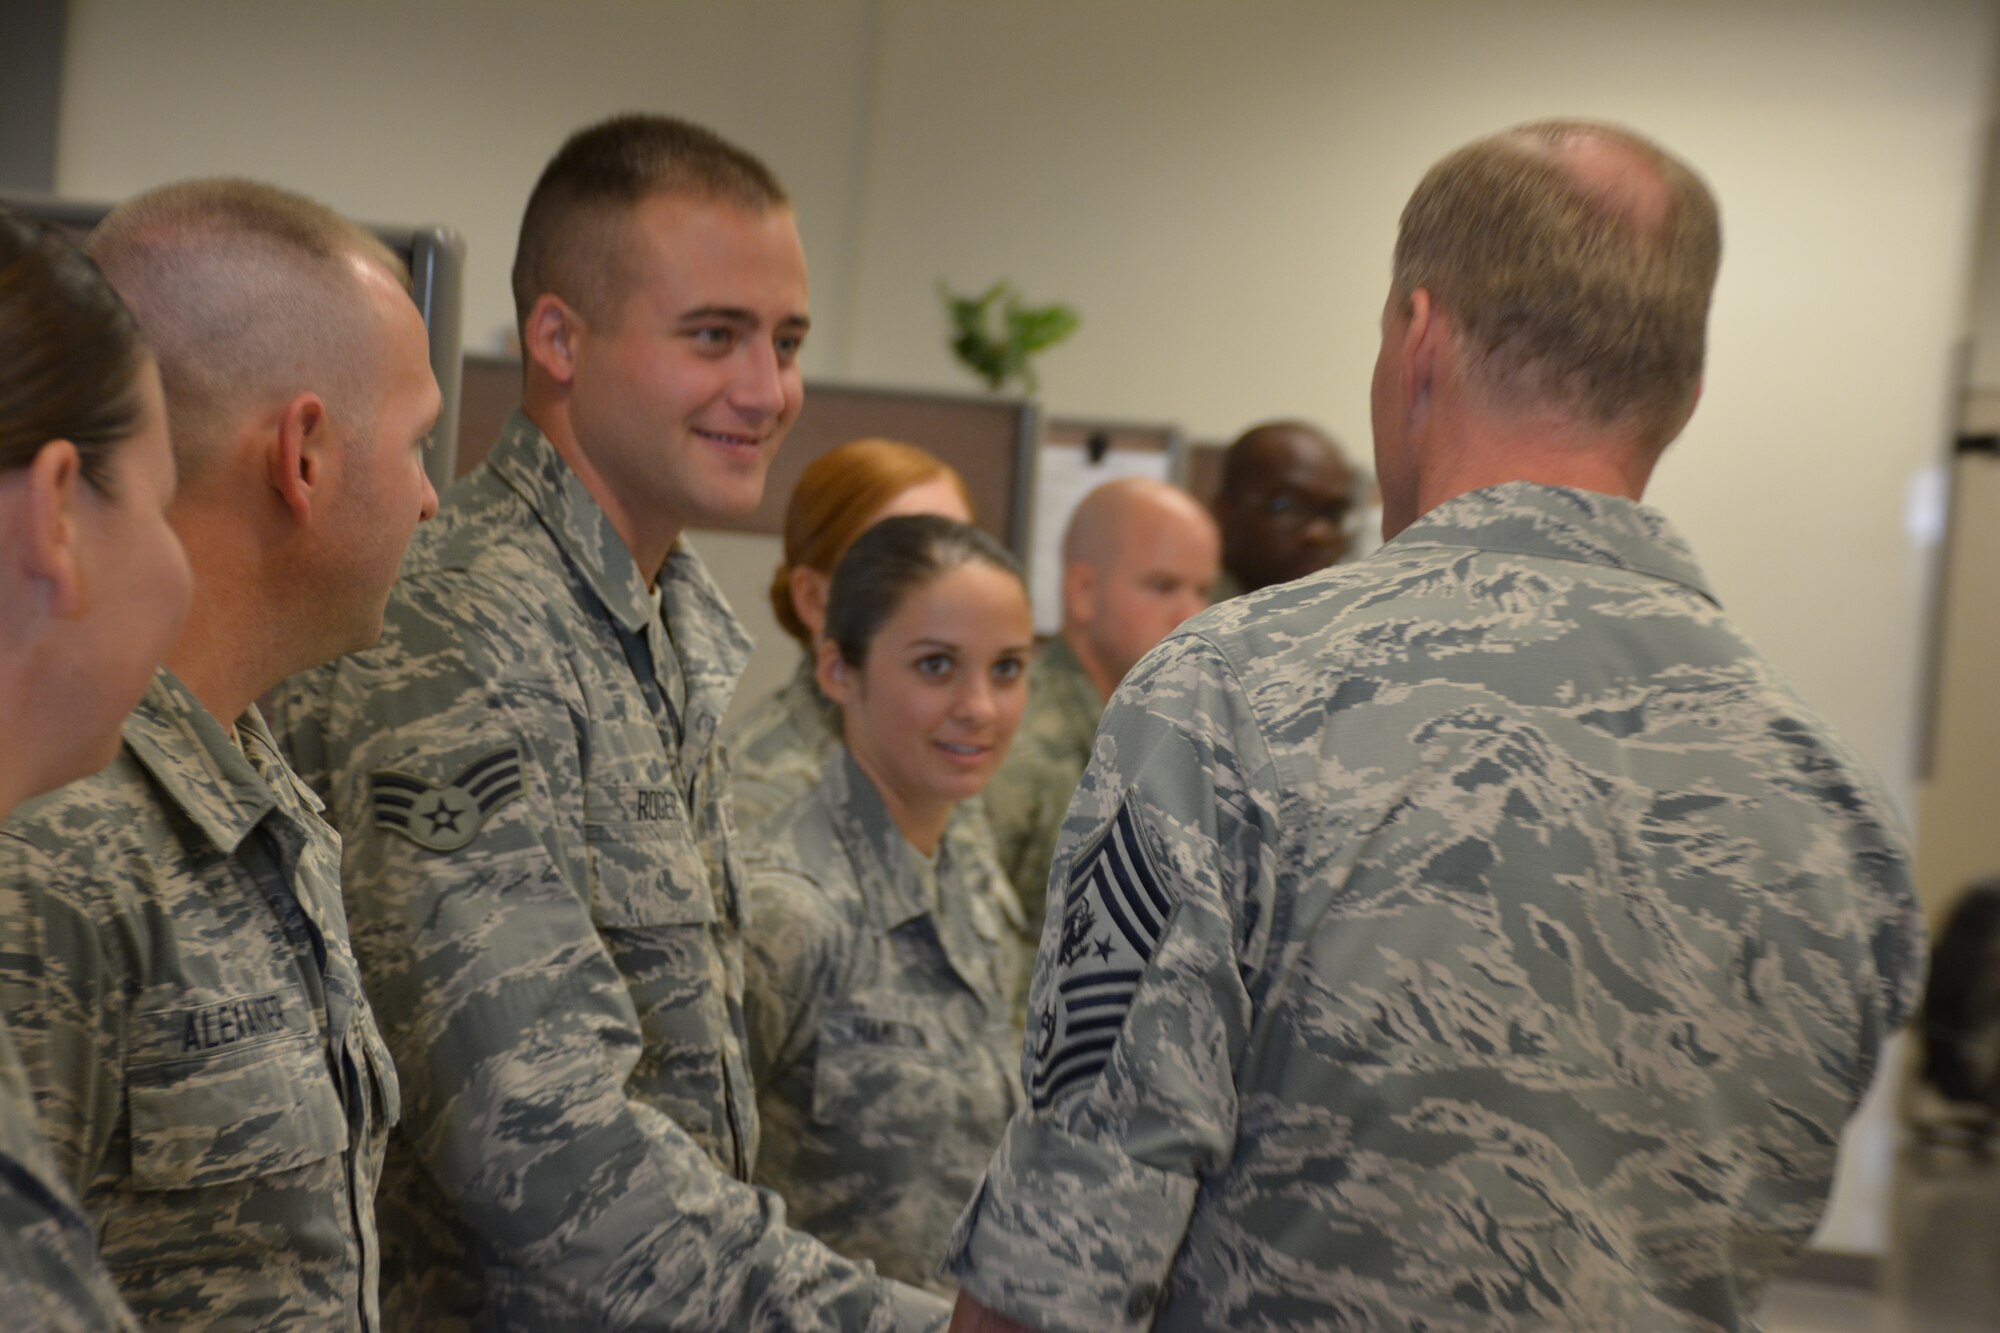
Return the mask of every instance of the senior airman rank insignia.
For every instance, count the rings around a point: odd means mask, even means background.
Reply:
[[[394,830],[426,850],[453,852],[472,842],[488,814],[522,792],[519,747],[510,745],[489,752],[474,760],[447,785],[439,787],[407,773],[380,769],[369,776],[375,826]]]
[[[1052,996],[1031,1021],[1036,1060],[1030,1091],[1036,1109],[1046,1108],[1063,1090],[1102,1071],[1117,1040],[1141,978],[1163,938],[1172,909],[1128,804],[1121,806],[1116,816],[1071,866],[1065,897]]]

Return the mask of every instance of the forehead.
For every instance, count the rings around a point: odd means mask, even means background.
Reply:
[[[1309,438],[1291,434],[1274,449],[1261,478],[1262,488],[1273,491],[1285,490],[1335,494],[1351,490],[1353,477],[1352,471],[1337,454]]]
[[[634,284],[655,297],[692,308],[709,307],[750,310],[772,318],[804,317],[807,292],[806,266],[793,215],[788,207],[755,209],[729,202],[680,194],[655,194],[629,211],[624,228],[624,252]]]
[[[1018,606],[1022,621],[1027,617],[1026,595],[1018,580],[1004,570],[974,559],[908,589],[882,627],[883,634],[903,639],[934,637],[960,642],[1003,640],[1019,637],[1006,612]]]
[[[1186,563],[1213,553],[1217,540],[1213,525],[1197,509],[1162,503],[1147,502],[1133,505],[1116,532],[1113,549],[1118,565],[1127,567],[1137,564]]]

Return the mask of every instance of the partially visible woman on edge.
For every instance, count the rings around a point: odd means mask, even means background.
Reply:
[[[812,653],[824,620],[828,586],[840,558],[859,535],[880,520],[896,515],[935,514],[970,523],[973,517],[969,494],[959,473],[917,446],[873,438],[843,443],[805,467],[788,503],[783,528],[783,556],[768,593],[778,623],[804,650],[798,670],[781,690],[758,703],[724,733],[733,775],[732,812],[739,828],[754,829],[812,787],[839,740],[836,710],[815,685]]]
[[[886,1275],[949,1293],[935,1272],[951,1228],[1020,1101],[1014,1003],[1020,943],[1011,926],[1012,891],[986,843],[952,836],[1001,762],[1023,712],[1032,629],[1027,593],[1012,555],[982,532],[946,518],[889,518],[861,535],[840,562],[827,598],[816,680],[839,710],[841,740],[814,787],[768,824],[764,844],[745,866],[750,923],[746,933],[746,1016],[764,1134],[755,1179],[783,1195],[795,1222],[846,1255],[872,1260]]]
[[[0,209],[0,819],[23,800],[94,772],[117,755],[121,724],[141,695],[188,610],[191,585],[187,561],[165,515],[176,483],[158,370],[130,315],[92,264],[52,228]],[[31,1092],[14,1046],[0,1025],[0,1310],[8,1326],[44,1329],[128,1329],[136,1327],[97,1257],[97,1241],[39,1133]]]

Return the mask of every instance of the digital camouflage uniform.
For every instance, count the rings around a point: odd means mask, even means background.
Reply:
[[[1065,812],[1086,767],[1104,702],[1066,641],[1059,636],[1049,641],[1033,665],[1025,715],[1002,767],[989,784],[983,797],[1000,862],[1019,896],[1033,938],[1040,938],[1049,874]]]
[[[970,805],[954,811],[933,863],[907,843],[869,779],[843,748],[829,762],[820,783],[772,824],[746,869],[751,923],[746,936],[746,1008],[765,1136],[755,1178],[783,1195],[797,1224],[844,1254],[870,1259],[892,1276],[949,1290],[935,1275],[946,1237],[1018,1104],[1018,1031],[1012,1020],[1019,965],[1018,907],[983,840],[968,836]]]
[[[1064,910],[1051,913],[1036,974],[1023,1070],[1033,1111],[1016,1119],[953,1240],[950,1265],[966,1289],[998,1312],[1048,1330],[1201,1329],[1647,1330],[1747,1328],[1764,1284],[1804,1246],[1830,1190],[1839,1134],[1920,987],[1922,937],[1899,820],[1864,768],[1726,621],[1683,544],[1651,510],[1606,495],[1513,482],[1444,503],[1371,558],[1205,612],[1140,664],[1113,700],[1057,855]]]
[[[733,778],[731,809],[736,828],[749,832],[758,830],[815,787],[828,760],[840,750],[840,715],[837,707],[821,693],[815,681],[812,660],[803,654],[798,667],[783,688],[757,703],[725,730],[724,739]]]
[[[372,1205],[398,1096],[395,1075],[362,993],[339,894],[339,845],[314,796],[291,774],[254,707],[235,722],[241,749],[173,675],[160,670],[125,727],[122,752],[106,771],[21,808],[0,835],[0,998],[33,1086],[54,1158],[97,1230],[105,1262],[141,1322],[207,1328],[377,1329],[377,1252]]]
[[[757,1151],[757,1109],[744,1053],[738,871],[729,846],[726,769],[714,736],[749,645],[697,557],[678,546],[660,573],[658,604],[609,519],[528,418],[515,415],[486,464],[450,490],[442,513],[413,540],[379,645],[292,685],[282,713],[300,763],[328,786],[345,840],[345,875],[359,954],[405,1084],[405,1117],[383,1193],[385,1309],[395,1327],[526,1329],[886,1329],[936,1326],[944,1313],[935,1298],[892,1285],[785,1226],[777,1199],[746,1184]]]
[[[31,1088],[4,1025],[0,1025],[0,1309],[24,1327],[56,1333],[94,1333],[98,1330],[132,1330],[138,1327],[123,1305],[98,1255],[95,1235],[67,1189],[60,1184],[57,1169],[41,1136]]]

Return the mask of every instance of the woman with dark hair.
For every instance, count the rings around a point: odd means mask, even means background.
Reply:
[[[965,483],[954,469],[919,447],[883,438],[849,440],[806,466],[788,501],[783,530],[783,558],[773,577],[768,597],[777,622],[804,650],[798,670],[784,687],[754,706],[724,734],[731,761],[733,815],[740,828],[754,829],[812,787],[838,742],[838,712],[815,683],[814,649],[825,619],[829,582],[842,556],[860,534],[886,517],[930,513],[969,522],[974,517]]]
[[[94,772],[117,754],[122,720],[136,703],[187,611],[191,588],[187,561],[165,517],[175,480],[158,370],[130,315],[92,264],[52,228],[0,210],[0,818],[23,800]],[[0,1026],[0,1308],[21,1327],[126,1328],[134,1326],[97,1257],[95,1237],[75,1205],[38,1130],[30,1091],[13,1046]]]
[[[1013,995],[1018,975],[1013,895],[984,838],[963,836],[977,797],[1001,762],[1022,714],[1033,634],[1027,593],[1012,555],[974,527],[931,515],[885,519],[855,540],[833,575],[816,664],[817,683],[839,710],[841,743],[814,787],[766,825],[764,848],[747,866],[746,1009],[764,1135],[755,1178],[785,1196],[796,1225],[894,1277],[948,1291],[933,1275],[947,1236],[1019,1100]]]

